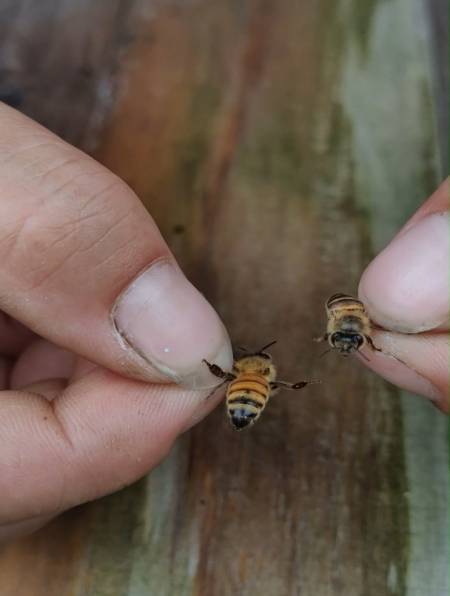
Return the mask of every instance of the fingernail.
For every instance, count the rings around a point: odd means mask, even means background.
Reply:
[[[405,333],[417,333],[435,328],[448,321],[449,311],[449,219],[447,212],[432,214],[422,219],[414,226],[396,238],[373,260],[362,276],[359,288],[359,296],[366,305],[371,318],[378,324],[384,328]]]
[[[127,289],[119,296],[112,310],[112,317],[117,331],[128,347],[134,350],[152,367],[168,378],[188,388],[198,389],[216,386],[219,380],[213,377],[202,360],[206,359],[229,371],[232,364],[232,352],[228,335],[223,324],[212,307],[194,286],[189,282],[176,265],[164,260],[155,263],[135,279]]]

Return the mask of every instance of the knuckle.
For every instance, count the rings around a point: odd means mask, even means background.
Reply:
[[[24,183],[14,186],[14,201],[0,211],[0,257],[10,275],[20,280],[23,290],[32,290],[48,283],[63,272],[67,266],[70,270],[66,275],[105,260],[120,246],[124,246],[129,235],[129,218],[140,205],[127,185],[119,178],[88,157],[70,148],[66,148],[51,159],[47,159],[46,168],[40,165],[27,173]]]

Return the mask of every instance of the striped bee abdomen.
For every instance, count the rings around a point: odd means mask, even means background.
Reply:
[[[261,375],[254,373],[245,373],[240,375],[228,385],[226,402],[228,414],[230,418],[231,423],[236,430],[240,430],[251,424],[257,420],[265,406],[270,393],[270,387],[268,381]]]
[[[347,309],[363,309],[364,307],[363,303],[357,299],[349,295],[339,293],[331,296],[327,301],[326,305],[328,309],[334,308],[338,306],[340,307],[344,307]]]

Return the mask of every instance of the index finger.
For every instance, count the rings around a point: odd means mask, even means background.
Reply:
[[[0,402],[0,451],[2,455],[0,465],[0,524],[18,522],[38,516],[51,516],[73,506],[115,491],[134,481],[152,469],[168,452],[177,436],[208,413],[221,399],[220,391],[209,403],[205,401],[208,391],[189,391],[173,385],[155,385],[127,379],[104,369],[97,368],[71,384],[52,400],[47,399],[45,391],[32,385],[20,391],[2,391]]]

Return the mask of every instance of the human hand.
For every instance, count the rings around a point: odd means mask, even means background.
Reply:
[[[121,488],[145,474],[166,455],[177,435],[211,410],[219,398],[203,401],[217,381],[201,363],[205,357],[226,369],[231,366],[232,354],[227,333],[212,307],[184,277],[150,216],[127,185],[99,164],[16,111],[0,103],[0,347],[0,540],[36,529],[63,510]],[[183,388],[169,382],[180,382]]]
[[[359,287],[359,297],[363,301],[372,320],[383,329],[374,331],[374,344],[386,353],[366,351],[369,361],[362,360],[367,366],[391,382],[407,390],[427,397],[444,412],[448,412],[449,402],[449,274],[449,230],[449,199],[450,187],[448,178],[406,224],[392,241],[369,265],[362,276]],[[389,355],[399,358],[404,364]]]

